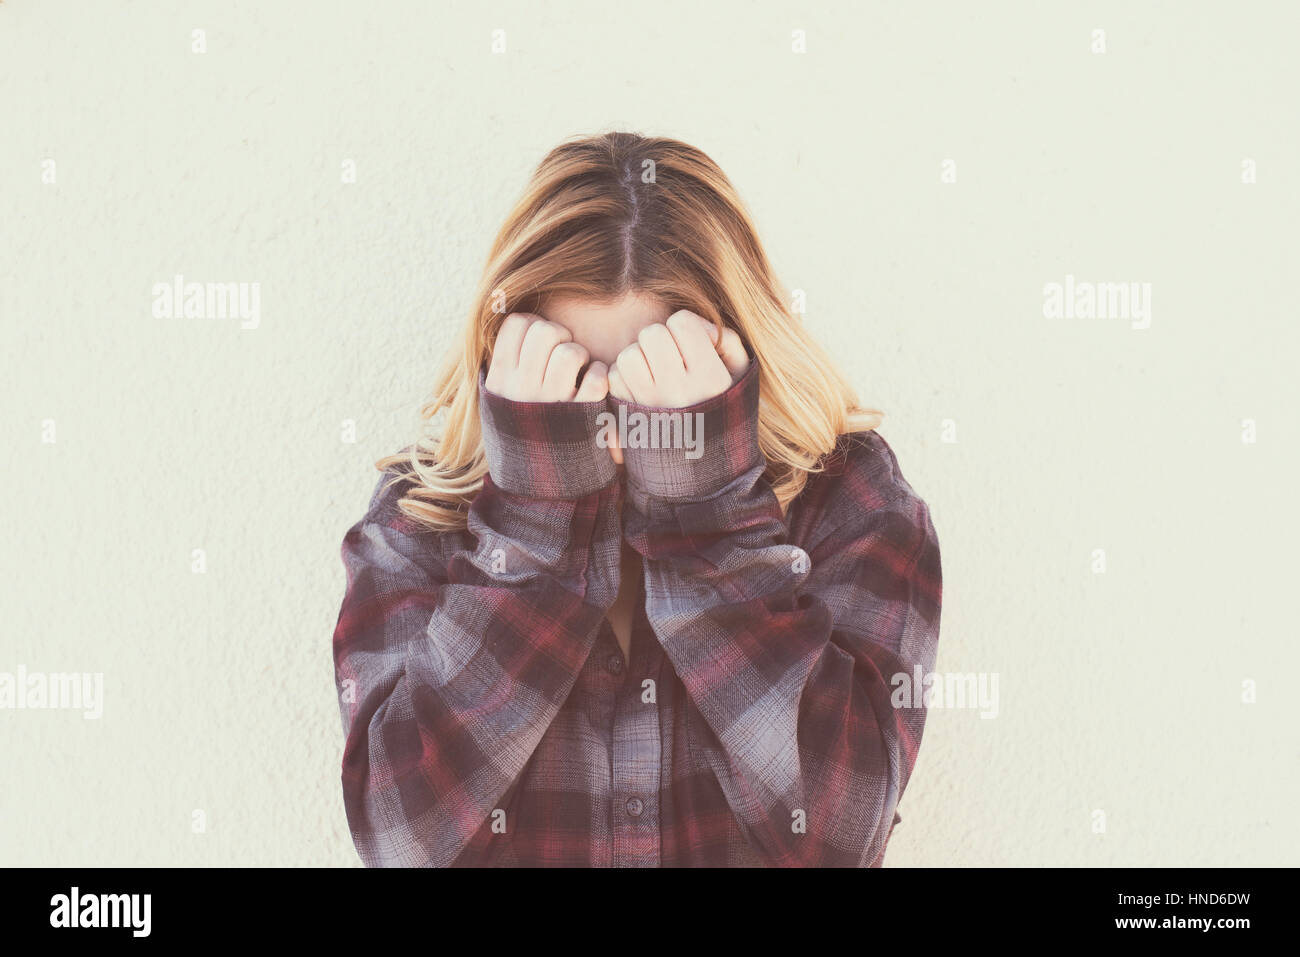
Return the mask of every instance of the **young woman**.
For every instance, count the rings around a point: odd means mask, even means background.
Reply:
[[[348,583],[332,644],[345,734],[342,786],[351,834],[364,864],[418,866],[880,866],[921,741],[925,708],[895,706],[893,688],[934,666],[941,605],[940,551],[927,506],[903,477],[894,454],[828,357],[790,313],[742,202],[720,169],[702,152],[675,140],[616,133],[564,143],[546,157],[495,241],[460,350],[446,367],[423,414],[442,417],[440,430],[385,460],[369,509],[342,542]]]

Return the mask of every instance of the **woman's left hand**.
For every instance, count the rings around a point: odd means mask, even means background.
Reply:
[[[716,326],[702,317],[687,310],[678,310],[663,323],[650,325],[641,330],[636,341],[622,351],[608,374],[610,394],[620,399],[655,408],[684,408],[722,394],[748,370],[749,358],[736,331],[724,328],[720,345]]]

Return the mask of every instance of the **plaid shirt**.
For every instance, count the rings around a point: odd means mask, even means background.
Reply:
[[[684,449],[627,448],[622,476],[595,438],[605,411],[655,411],[612,398],[594,403],[533,403],[508,400],[478,388],[488,475],[469,509],[465,531],[424,531],[395,509],[410,480],[382,476],[365,516],[347,531],[342,550],[348,582],[332,643],[345,741],[341,777],[346,813],[358,854],[370,866],[880,866],[921,741],[926,708],[893,706],[891,677],[934,668],[941,606],[941,556],[927,506],[903,477],[891,448],[875,431],[842,436],[837,451],[783,515],[764,473],[757,437],[758,366],[752,366],[725,394],[678,412],[703,413],[704,454],[694,458]],[[640,553],[644,570],[627,661],[605,616],[618,592],[622,541]]]

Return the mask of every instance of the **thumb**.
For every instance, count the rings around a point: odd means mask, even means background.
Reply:
[[[721,343],[718,348],[719,355],[732,378],[733,382],[739,379],[748,368],[749,364],[748,354],[741,340],[735,331],[727,328],[723,333]]]
[[[593,361],[588,368],[582,380],[572,401],[577,402],[591,402],[603,400],[608,392],[608,368],[605,363],[598,361]]]

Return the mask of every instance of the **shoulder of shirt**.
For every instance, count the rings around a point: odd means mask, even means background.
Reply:
[[[409,465],[393,465],[380,473],[370,499],[362,521],[378,524],[406,534],[421,534],[437,536],[437,532],[419,523],[401,511],[398,502],[413,489],[419,487],[419,480],[410,470]],[[396,454],[407,456],[414,447],[409,445]]]
[[[885,508],[911,505],[924,507],[925,503],[905,477],[893,449],[879,432],[871,430],[839,435],[835,449],[823,459],[821,470],[811,474],[802,492],[790,505],[789,513],[792,530],[796,525],[803,526],[815,539],[839,526]]]

